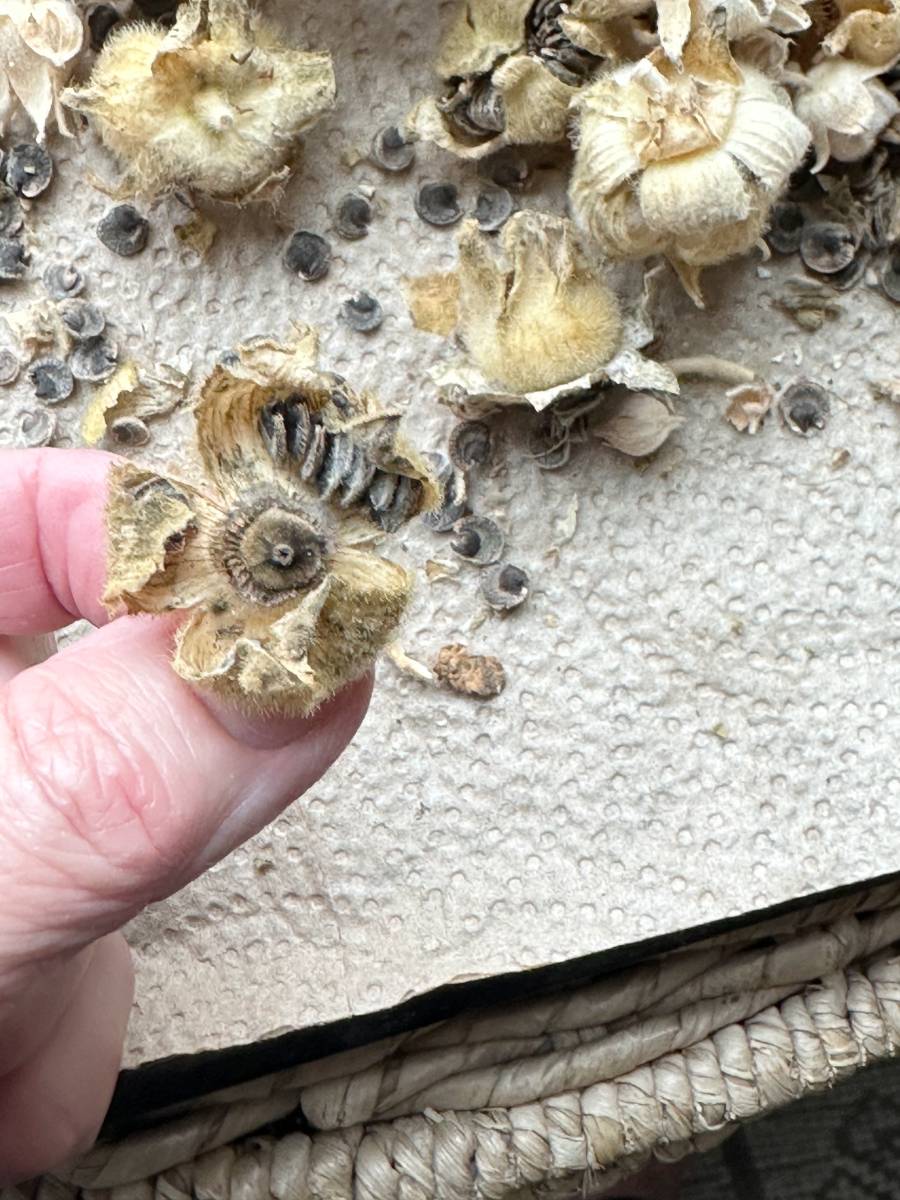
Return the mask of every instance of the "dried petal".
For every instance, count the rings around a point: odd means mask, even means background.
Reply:
[[[195,212],[187,222],[174,226],[174,231],[179,240],[202,259],[206,257],[211,249],[218,234],[218,227],[213,220],[199,212]]]
[[[452,690],[464,695],[485,699],[497,696],[504,690],[506,683],[505,673],[500,660],[495,657],[474,655],[464,645],[455,644],[442,647],[433,666],[435,677]]]
[[[459,289],[459,277],[457,271],[437,273],[423,276],[404,278],[403,283],[410,314],[415,327],[421,331],[447,337],[452,333],[458,323]]]
[[[766,381],[759,380],[752,383],[736,386],[725,393],[729,403],[725,415],[727,420],[739,431],[754,435],[758,433],[774,401],[774,391]]]

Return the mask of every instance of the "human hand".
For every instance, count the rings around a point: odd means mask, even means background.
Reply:
[[[351,686],[306,721],[255,722],[207,702],[177,677],[168,664],[174,620],[129,616],[109,623],[100,601],[105,575],[104,503],[110,456],[89,450],[0,451],[0,1024],[0,1186],[57,1167],[92,1143],[102,1122],[118,1072],[132,993],[130,957],[119,928],[147,904],[173,893],[255,833],[316,781],[340,754],[364,718],[371,690],[370,678]],[[102,627],[45,662],[37,661],[33,639],[82,618]]]

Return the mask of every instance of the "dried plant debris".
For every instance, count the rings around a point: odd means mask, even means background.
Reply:
[[[485,466],[490,460],[493,450],[493,436],[490,428],[485,422],[474,420],[458,422],[452,430],[448,442],[448,450],[450,461],[459,471],[466,471]]]
[[[801,379],[788,386],[780,399],[779,406],[782,419],[789,430],[800,436],[807,437],[825,428],[831,407],[830,394],[822,387],[809,379]]]
[[[65,361],[57,358],[44,358],[36,361],[29,370],[28,376],[33,387],[35,396],[49,404],[55,404],[66,400],[72,395],[75,383],[72,371]]]
[[[345,240],[358,240],[367,236],[374,214],[371,196],[360,190],[356,190],[346,194],[339,201],[336,208],[334,226],[338,235]]]
[[[383,323],[384,315],[382,307],[378,300],[369,293],[361,290],[342,304],[340,311],[340,316],[343,323],[356,332],[365,333],[371,333],[378,329]]]
[[[833,288],[821,281],[800,276],[795,276],[786,280],[782,289],[775,298],[774,303],[790,315],[800,327],[809,332],[814,332],[821,328],[827,319],[836,317],[844,309]]]
[[[170,378],[140,370],[135,363],[129,361],[120,365],[108,380],[95,390],[82,420],[81,435],[86,445],[97,445],[106,437],[120,445],[140,445],[142,441],[126,440],[134,434],[141,439],[140,429],[128,423],[138,421],[145,430],[149,421],[169,416],[184,402],[188,381],[186,376],[176,373]]]
[[[0,234],[8,237],[13,236],[21,231],[24,223],[22,208],[15,194],[5,184],[0,184]]]
[[[69,0],[4,0],[0,10],[0,133],[5,133],[24,114],[34,127],[39,138],[43,138],[49,125],[54,122],[63,134],[71,134],[67,115],[59,97],[84,40],[84,26],[77,6]]]
[[[55,303],[43,299],[3,315],[11,331],[17,339],[22,357],[29,363],[37,357],[50,357],[67,358],[71,345],[71,339],[63,323]]]
[[[423,663],[411,657],[398,642],[391,642],[385,648],[385,655],[401,672],[423,683],[432,684],[436,681],[432,671]]]
[[[331,246],[324,237],[308,230],[297,230],[290,239],[283,254],[283,264],[290,273],[308,282],[313,282],[321,279],[328,273],[331,263]]]
[[[459,298],[459,274],[455,271],[434,273],[423,276],[404,278],[403,283],[408,307],[413,324],[421,331],[445,337],[451,336],[458,322]]]
[[[786,92],[762,70],[733,58],[718,11],[705,22],[696,23],[684,48],[682,66],[676,66],[661,47],[637,63],[623,65],[584,89],[577,100],[578,146],[569,193],[575,219],[613,258],[643,258],[655,254],[666,254],[695,303],[703,305],[699,279],[702,268],[745,253],[761,238],[771,206],[803,159],[810,140],[809,130],[793,113]]]
[[[618,394],[615,390],[604,394],[600,405],[596,408],[591,428],[593,435],[610,448],[634,458],[642,458],[657,452],[673,432],[684,423],[684,417],[675,411],[673,398],[663,393],[632,393]]]
[[[843,58],[832,58],[811,67],[806,73],[795,102],[796,113],[811,129],[816,156],[813,171],[821,171],[832,157],[840,162],[853,162],[865,158],[874,148],[880,135],[900,113],[900,103],[891,91],[877,77],[881,69],[866,63]]]
[[[97,235],[102,244],[120,257],[131,257],[141,252],[148,243],[150,229],[149,222],[132,205],[122,204],[114,207],[102,218],[97,227]]]
[[[385,511],[372,504],[372,490],[390,479],[396,507],[406,519],[436,499],[436,489],[426,464],[402,441],[396,417],[316,368],[316,339],[310,330],[298,330],[289,344],[261,340],[237,348],[234,366],[218,365],[200,387],[196,405],[197,445],[205,479],[199,488],[128,465],[113,470],[107,515],[109,582],[104,599],[111,612],[188,613],[175,641],[174,667],[179,676],[251,712],[310,713],[343,685],[362,674],[393,635],[411,593],[411,575],[371,550]]]
[[[439,500],[432,510],[426,513],[424,519],[427,526],[435,532],[449,532],[468,511],[468,492],[465,474],[454,466],[446,456],[436,453],[432,453],[427,456],[438,487]]]
[[[529,595],[530,581],[526,571],[512,564],[501,563],[486,570],[482,577],[480,588],[482,596],[489,607],[495,611],[501,612],[510,611],[522,605]]]
[[[174,226],[174,233],[181,243],[198,255],[202,259],[206,258],[214,243],[218,234],[218,227],[212,219],[199,212],[194,212],[186,222]]]
[[[25,276],[28,257],[24,244],[16,238],[0,237],[0,281],[15,281],[21,279]]]
[[[447,182],[426,182],[418,190],[415,200],[416,211],[423,221],[434,226],[445,227],[458,223],[465,214],[460,202],[458,189],[455,184]]]
[[[15,382],[19,375],[21,370],[21,363],[14,353],[8,350],[0,350],[0,386],[8,386]]]
[[[496,185],[483,187],[477,197],[474,212],[474,218],[483,232],[496,232],[505,224],[515,210],[516,206],[512,194],[506,189]]]
[[[775,398],[774,389],[764,380],[757,380],[752,383],[739,385],[726,392],[726,398],[729,402],[725,414],[726,419],[740,432],[756,435],[760,430],[771,408]]]
[[[466,696],[487,699],[501,695],[506,685],[506,675],[499,658],[474,654],[463,644],[452,644],[443,647],[438,654],[433,666],[434,677],[449,689]]]
[[[20,418],[18,428],[17,444],[24,448],[39,448],[51,445],[57,433],[57,415],[42,406],[35,409],[24,412]]]
[[[569,221],[533,211],[516,212],[498,236],[483,234],[474,221],[466,222],[459,235],[460,302],[457,335],[468,357],[431,372],[447,402],[474,417],[497,406],[526,403],[539,412],[569,393],[593,390],[607,380],[678,393],[678,383],[670,370],[643,357],[638,351],[653,339],[646,312],[647,292],[637,312],[625,314],[593,259],[582,252]]]
[[[125,26],[108,40],[86,85],[65,92],[66,103],[89,116],[102,140],[124,165],[121,193],[156,193],[187,187],[223,200],[241,201],[268,195],[289,176],[301,136],[335,103],[335,82],[330,55],[289,47],[275,28],[255,12],[247,0],[186,0],[171,31],[142,24]]]
[[[83,291],[85,282],[82,273],[71,264],[53,263],[46,268],[42,277],[43,286],[51,300],[60,301],[76,297]]]
[[[886,296],[896,303],[900,303],[900,243],[891,249],[881,271],[880,278],[881,286]]]
[[[492,519],[476,516],[461,519],[454,527],[451,548],[458,557],[478,566],[486,566],[499,562],[505,547],[505,538],[498,525]]]
[[[406,137],[397,126],[386,126],[378,131],[373,140],[371,151],[371,157],[375,164],[384,170],[393,173],[400,173],[410,169],[415,157],[415,148],[413,142]]]
[[[3,165],[3,176],[8,187],[20,198],[33,199],[41,195],[49,186],[53,176],[53,164],[49,154],[44,147],[35,143],[19,143],[12,146],[6,155]]]

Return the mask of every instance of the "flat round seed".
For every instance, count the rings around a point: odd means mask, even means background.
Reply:
[[[12,236],[21,231],[24,222],[22,208],[13,190],[0,183],[0,235]]]
[[[405,138],[403,134],[397,126],[387,126],[378,131],[373,139],[371,156],[376,165],[389,172],[396,173],[406,171],[415,159],[415,149],[413,143]]]
[[[504,188],[494,185],[483,188],[477,198],[474,214],[475,218],[483,232],[495,232],[503,226],[515,210],[515,202],[510,192]]]
[[[448,444],[449,457],[454,466],[463,471],[485,465],[491,457],[493,442],[491,430],[485,422],[474,420],[467,420],[457,424],[451,432]]]
[[[0,386],[7,386],[13,383],[18,378],[21,368],[21,363],[14,353],[8,350],[0,350]]]
[[[25,198],[35,198],[46,190],[51,181],[53,173],[52,159],[44,148],[36,143],[19,143],[11,148],[6,158],[4,169],[6,182],[17,196]]]
[[[98,307],[86,301],[78,299],[69,299],[59,303],[58,310],[65,326],[73,338],[79,341],[85,341],[99,336],[105,327],[106,322],[104,314]]]
[[[480,162],[478,170],[479,174],[496,185],[514,192],[522,192],[527,186],[531,176],[531,169],[528,162],[519,151],[512,147],[504,147],[495,154]]]
[[[52,264],[44,270],[43,279],[43,284],[50,298],[56,301],[60,301],[75,297],[84,289],[84,277],[75,267],[69,264]]]
[[[76,379],[93,382],[98,382],[110,377],[115,371],[118,359],[118,349],[115,343],[105,336],[99,336],[80,342],[73,351],[70,360],[71,371]]]
[[[335,230],[344,240],[358,240],[366,236],[374,214],[373,207],[368,197],[359,192],[349,192],[339,201],[335,216]]]
[[[326,239],[310,231],[301,230],[294,233],[288,243],[283,256],[284,265],[289,272],[308,282],[313,282],[322,278],[328,273],[331,262],[331,248]]]
[[[100,51],[109,35],[122,18],[118,11],[110,5],[101,3],[92,6],[88,11],[87,20],[91,48],[96,52]]]
[[[150,439],[150,432],[145,422],[138,417],[124,416],[114,420],[109,427],[108,434],[111,441],[120,446],[127,447],[139,447],[147,444]]]
[[[828,274],[836,273],[849,265],[855,256],[858,246],[858,240],[847,226],[836,222],[817,222],[806,225],[802,232],[800,243],[800,254],[805,265],[814,272]]]
[[[27,259],[25,248],[22,242],[14,238],[0,237],[0,280],[9,281],[21,279],[25,274]]]
[[[789,201],[774,205],[770,219],[770,227],[766,236],[769,244],[779,254],[792,254],[799,250],[805,222],[803,210],[799,204]]]
[[[25,412],[21,417],[19,423],[18,444],[25,448],[37,448],[49,445],[52,441],[56,434],[57,422],[56,416],[46,408],[42,407],[35,410]]]
[[[900,303],[900,245],[895,245],[890,252],[881,274],[881,285],[884,292],[892,301]]]
[[[458,556],[476,565],[485,566],[499,562],[503,552],[505,541],[503,533],[493,520],[483,517],[474,516],[460,520],[454,527],[454,537],[450,543],[452,551]]]
[[[517,607],[523,603],[529,594],[530,586],[529,577],[525,571],[511,564],[507,563],[492,567],[484,575],[481,585],[481,592],[489,607],[497,611],[506,611]]]
[[[139,253],[146,247],[149,237],[150,223],[131,205],[123,204],[113,208],[102,218],[97,227],[98,238],[110,251],[122,257],[130,257]]]
[[[383,321],[383,310],[378,300],[366,292],[359,292],[341,305],[340,316],[344,323],[357,332],[367,333],[372,332],[379,328]]]
[[[806,437],[814,432],[824,430],[831,407],[829,394],[825,389],[811,380],[801,379],[789,386],[783,394],[779,402],[782,417],[785,423],[793,433]]]
[[[423,220],[432,225],[440,227],[450,226],[458,222],[463,216],[463,210],[460,204],[458,189],[454,184],[443,182],[431,182],[425,184],[419,189],[415,201],[416,212]]]
[[[29,370],[28,376],[33,386],[36,397],[51,404],[62,402],[70,397],[74,389],[73,373],[64,361],[56,358],[49,357],[35,361]]]

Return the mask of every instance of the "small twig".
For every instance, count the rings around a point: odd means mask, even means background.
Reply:
[[[712,355],[702,355],[668,360],[665,364],[680,381],[682,378],[691,377],[720,382],[732,385],[751,383],[757,378],[756,373],[739,363]]]

